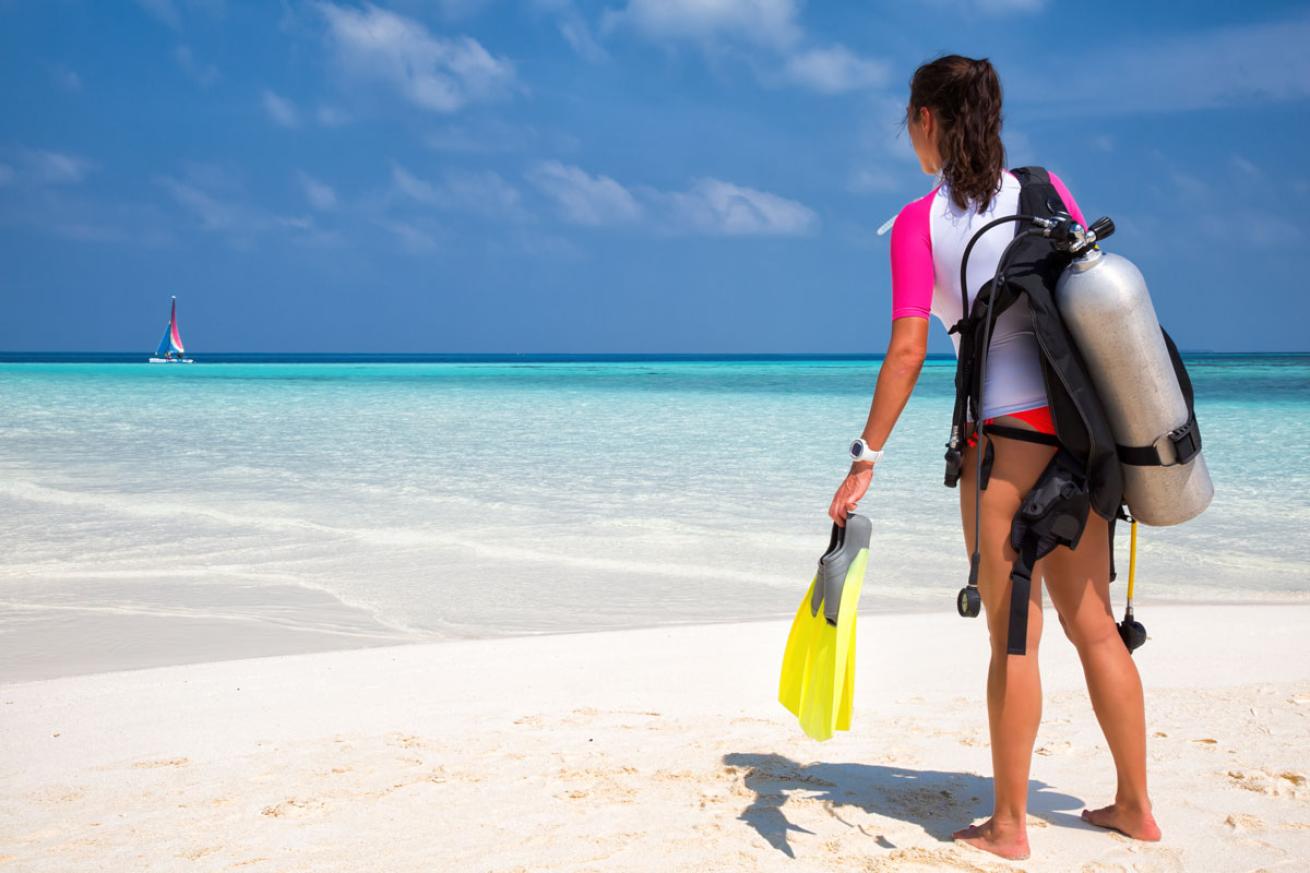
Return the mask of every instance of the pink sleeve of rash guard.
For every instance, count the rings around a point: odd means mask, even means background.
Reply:
[[[1088,226],[1086,220],[1069,190],[1063,182],[1054,172],[1050,172],[1049,175],[1053,186],[1061,198],[1069,212],[1070,216],[1085,228]]]
[[[892,320],[907,317],[930,318],[934,281],[934,268],[931,243],[930,222],[930,207],[936,193],[935,189],[927,195],[906,205],[897,216],[892,229],[890,249],[892,281]]]

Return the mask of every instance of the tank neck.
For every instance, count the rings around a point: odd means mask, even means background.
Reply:
[[[1070,265],[1070,269],[1081,271],[1089,269],[1097,264],[1103,259],[1104,255],[1099,249],[1093,248],[1075,258]]]

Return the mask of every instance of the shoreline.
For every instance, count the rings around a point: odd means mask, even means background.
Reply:
[[[787,621],[411,644],[86,675],[0,686],[0,777],[10,789],[0,804],[5,860],[32,871],[109,868],[303,870],[582,870],[999,870],[1016,868],[949,841],[950,830],[986,814],[990,790],[984,687],[987,643],[981,625],[944,614],[861,617],[853,730],[821,745],[806,738],[774,697]],[[1080,823],[1077,810],[1113,796],[1113,770],[1086,696],[1076,655],[1050,621],[1041,651],[1046,709],[1034,759],[1028,871],[1125,868],[1212,871],[1279,867],[1310,856],[1310,788],[1301,751],[1310,735],[1310,608],[1158,607],[1147,621],[1155,636],[1136,655],[1147,687],[1148,733],[1154,800],[1166,836],[1162,844],[1140,844]]]
[[[590,630],[565,629],[536,632],[477,633],[442,637],[411,637],[379,623],[375,632],[361,626],[350,630],[285,625],[265,618],[238,616],[131,614],[103,615],[63,629],[65,640],[51,639],[45,627],[26,630],[33,637],[24,660],[22,643],[13,642],[25,631],[9,630],[0,662],[0,687],[88,676],[322,653],[468,642],[584,636],[684,628],[717,628],[791,621],[792,613],[755,619],[712,622],[669,622]],[[1158,610],[1226,609],[1310,609],[1310,602],[1299,600],[1267,600],[1245,603],[1209,600],[1184,603],[1138,598],[1136,604],[1139,619],[1152,628],[1151,615]],[[900,606],[867,611],[859,618],[951,615],[949,608]],[[316,589],[296,589],[308,595],[324,594],[344,606],[335,595]],[[69,637],[82,640],[82,648],[69,654]],[[1056,620],[1047,604],[1047,634]],[[62,653],[56,660],[45,656],[52,649]],[[110,631],[105,626],[108,622],[118,625]],[[1116,601],[1118,618],[1123,604]],[[962,629],[972,626],[961,620]]]

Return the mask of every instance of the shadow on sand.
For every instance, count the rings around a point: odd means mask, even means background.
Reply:
[[[794,856],[788,840],[789,831],[809,832],[788,822],[783,809],[791,792],[798,791],[829,804],[833,815],[840,820],[842,807],[849,807],[918,825],[938,841],[950,842],[954,831],[987,814],[991,806],[992,779],[968,773],[910,769],[880,765],[821,763],[802,765],[777,754],[732,753],[723,757],[724,765],[745,771],[744,785],[756,796],[740,817],[783,854]],[[1055,792],[1042,782],[1032,781],[1029,796],[1029,813],[1057,825],[1089,828],[1074,811],[1082,809],[1082,799]],[[888,849],[896,847],[882,835],[877,835],[877,844]]]

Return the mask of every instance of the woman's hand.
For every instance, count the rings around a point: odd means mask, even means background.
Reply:
[[[835,493],[828,512],[833,521],[839,525],[844,526],[847,514],[856,509],[858,503],[868,490],[872,478],[873,464],[866,461],[853,463],[850,471]]]

